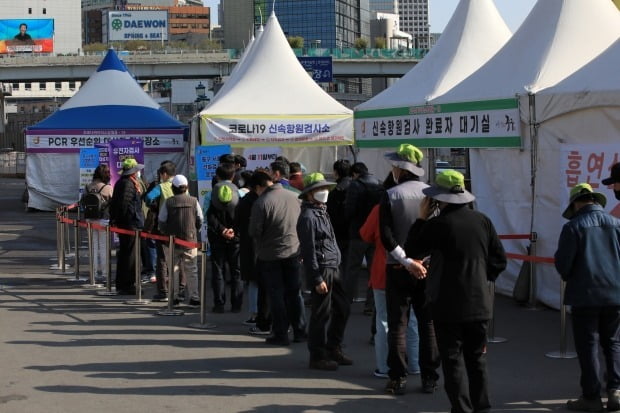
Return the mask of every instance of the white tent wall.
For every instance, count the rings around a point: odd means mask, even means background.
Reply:
[[[26,172],[29,194],[28,207],[44,211],[53,211],[58,207],[76,202],[79,198],[79,185],[80,177],[79,154],[33,153],[27,155],[26,164]],[[187,174],[187,161],[184,153],[146,153],[145,158],[145,165],[144,174],[149,182],[156,177],[156,172],[163,160],[171,160],[176,163],[178,173]],[[44,174],[38,173],[45,170]]]

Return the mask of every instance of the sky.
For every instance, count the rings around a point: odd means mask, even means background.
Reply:
[[[500,13],[505,20],[511,30],[515,32],[516,30],[531,10],[537,0],[495,0],[495,3]],[[430,18],[431,32],[442,32],[457,6],[459,0],[429,0]],[[220,0],[202,0],[205,6],[211,7],[212,25],[217,24],[217,6]]]

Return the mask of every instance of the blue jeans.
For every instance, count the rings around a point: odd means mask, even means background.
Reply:
[[[603,350],[607,373],[607,391],[620,389],[620,307],[612,306],[610,307],[572,307],[572,316],[575,347],[578,355],[581,372],[581,381],[582,393],[585,398],[591,399],[600,397],[601,388],[599,357],[598,353],[599,343]]]
[[[375,349],[376,367],[379,372],[384,373],[388,373],[388,367],[387,363],[388,351],[387,334],[388,334],[387,311],[385,294],[385,290],[373,289],[375,307],[376,311],[376,332],[374,344]],[[416,374],[420,372],[419,361],[419,346],[418,321],[412,308],[409,314],[409,320],[406,335],[408,370],[409,374]]]
[[[273,336],[279,339],[288,339],[288,328],[291,324],[295,335],[305,334],[306,325],[305,310],[303,299],[301,295],[301,264],[298,256],[293,256],[288,258],[272,261],[265,261],[259,260],[259,269],[264,280],[266,287],[271,309],[272,325],[272,330]]]

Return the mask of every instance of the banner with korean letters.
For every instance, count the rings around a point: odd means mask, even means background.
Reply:
[[[269,118],[269,116],[243,117],[243,118],[224,115],[216,115],[204,114],[202,118],[201,128],[203,139],[203,145],[224,144],[241,147],[258,146],[274,146],[285,145],[289,146],[326,145],[349,145],[353,143],[353,119],[351,115],[305,115]]]
[[[370,148],[395,147],[402,143],[409,143],[419,147],[486,148],[500,148],[521,147],[521,134],[518,99],[504,99],[500,100],[444,104],[355,111],[355,137],[357,145],[362,148]]]
[[[615,216],[620,217],[620,205],[615,198],[612,186],[606,186],[601,183],[602,180],[610,176],[612,165],[620,161],[620,144],[580,145],[569,144],[561,146],[561,157],[560,166],[561,186],[566,197],[561,204],[564,205],[568,202],[570,190],[577,184],[586,182],[590,184],[594,191],[603,193],[607,198],[607,205],[605,210]]]

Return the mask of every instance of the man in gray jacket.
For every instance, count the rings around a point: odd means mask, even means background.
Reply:
[[[620,411],[620,220],[605,212],[606,198],[603,194],[594,192],[588,183],[580,183],[571,190],[569,204],[562,216],[570,221],[564,225],[559,240],[555,258],[555,267],[566,284],[565,305],[571,305],[575,346],[581,370],[581,379],[582,395],[576,400],[567,401],[567,410],[596,412],[604,410],[600,394],[601,389],[599,359],[599,344],[602,348],[606,362],[608,399],[606,411]]]
[[[267,289],[272,313],[272,335],[266,339],[266,344],[289,346],[288,328],[290,324],[293,329],[295,342],[305,341],[307,337],[305,330],[305,310],[301,293],[301,269],[299,253],[299,243],[296,227],[300,211],[300,204],[295,193],[285,189],[280,183],[274,184],[268,174],[258,171],[255,175],[259,197],[252,208],[248,232],[256,241],[256,250],[260,275],[263,279]]]

